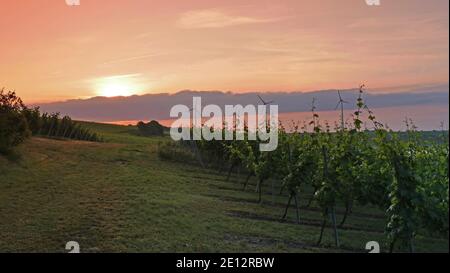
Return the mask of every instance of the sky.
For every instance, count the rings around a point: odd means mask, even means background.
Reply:
[[[363,83],[375,90],[394,90],[408,87],[447,84],[449,71],[449,0],[381,0],[381,6],[368,6],[365,0],[314,0],[281,0],[277,1],[261,0],[179,0],[81,0],[81,6],[67,6],[64,0],[5,0],[0,3],[0,86],[16,91],[28,103],[50,102],[77,98],[171,92],[182,90],[216,90],[238,92],[304,91],[337,88],[354,88]]]

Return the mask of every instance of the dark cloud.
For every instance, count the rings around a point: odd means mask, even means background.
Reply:
[[[150,94],[137,96],[108,98],[98,97],[82,100],[72,100],[39,105],[42,110],[48,112],[59,112],[63,115],[68,115],[76,119],[102,121],[168,119],[171,107],[177,104],[192,105],[192,97],[197,96],[202,97],[202,104],[216,104],[222,107],[226,104],[237,105],[259,104],[258,93],[267,101],[274,100],[279,106],[279,111],[282,113],[310,111],[313,98],[315,98],[316,106],[319,111],[334,110],[338,101],[337,90],[325,90],[310,92],[282,92],[260,93],[255,92],[239,94],[229,92],[211,91],[192,91],[188,90],[172,94]],[[444,106],[449,104],[449,84],[424,88],[417,88],[387,93],[380,92],[374,93],[367,92],[363,97],[371,108],[379,108],[401,106]],[[351,102],[345,105],[346,109],[354,109],[359,90],[353,89],[340,91],[344,100]]]

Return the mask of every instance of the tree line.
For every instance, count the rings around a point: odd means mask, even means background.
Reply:
[[[19,96],[15,92],[11,91],[6,92],[3,88],[0,91],[0,152],[4,154],[9,153],[13,148],[26,140],[30,136],[36,136],[52,138],[58,138],[71,139],[85,141],[102,141],[101,137],[95,133],[84,127],[67,116],[61,117],[59,113],[41,113],[39,107],[30,108],[25,105]]]

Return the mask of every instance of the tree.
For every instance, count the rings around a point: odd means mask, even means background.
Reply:
[[[15,92],[6,92],[2,89],[0,92],[0,152],[5,154],[10,152],[12,148],[18,145],[23,142],[26,138],[30,136],[30,133],[26,119],[22,112],[25,107],[21,99],[17,96]]]
[[[145,123],[141,121],[137,124],[138,129],[141,135],[146,136],[162,136],[164,133],[164,126],[163,126],[156,121],[152,121],[148,123]]]

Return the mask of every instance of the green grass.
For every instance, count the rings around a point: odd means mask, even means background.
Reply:
[[[364,251],[365,243],[373,240],[381,242],[382,250],[386,250],[383,212],[371,207],[357,207],[349,218],[345,228],[339,231],[343,248],[334,248],[331,228],[326,229],[323,245],[316,246],[321,216],[315,207],[301,210],[302,225],[295,224],[295,209],[290,209],[288,222],[279,221],[287,197],[275,196],[272,201],[270,182],[266,183],[263,205],[257,204],[253,181],[246,191],[241,190],[244,177],[235,176],[228,182],[214,170],[205,170],[193,165],[163,161],[158,158],[157,151],[158,143],[169,138],[148,138],[137,136],[135,127],[88,123],[83,124],[102,135],[105,143],[95,143],[32,138],[17,149],[23,158],[14,162],[0,156],[0,252],[64,252],[65,242],[76,241],[80,243],[82,252],[353,252]],[[418,236],[415,249],[420,252],[449,252],[448,239]],[[301,194],[301,203],[305,204],[310,193]]]

